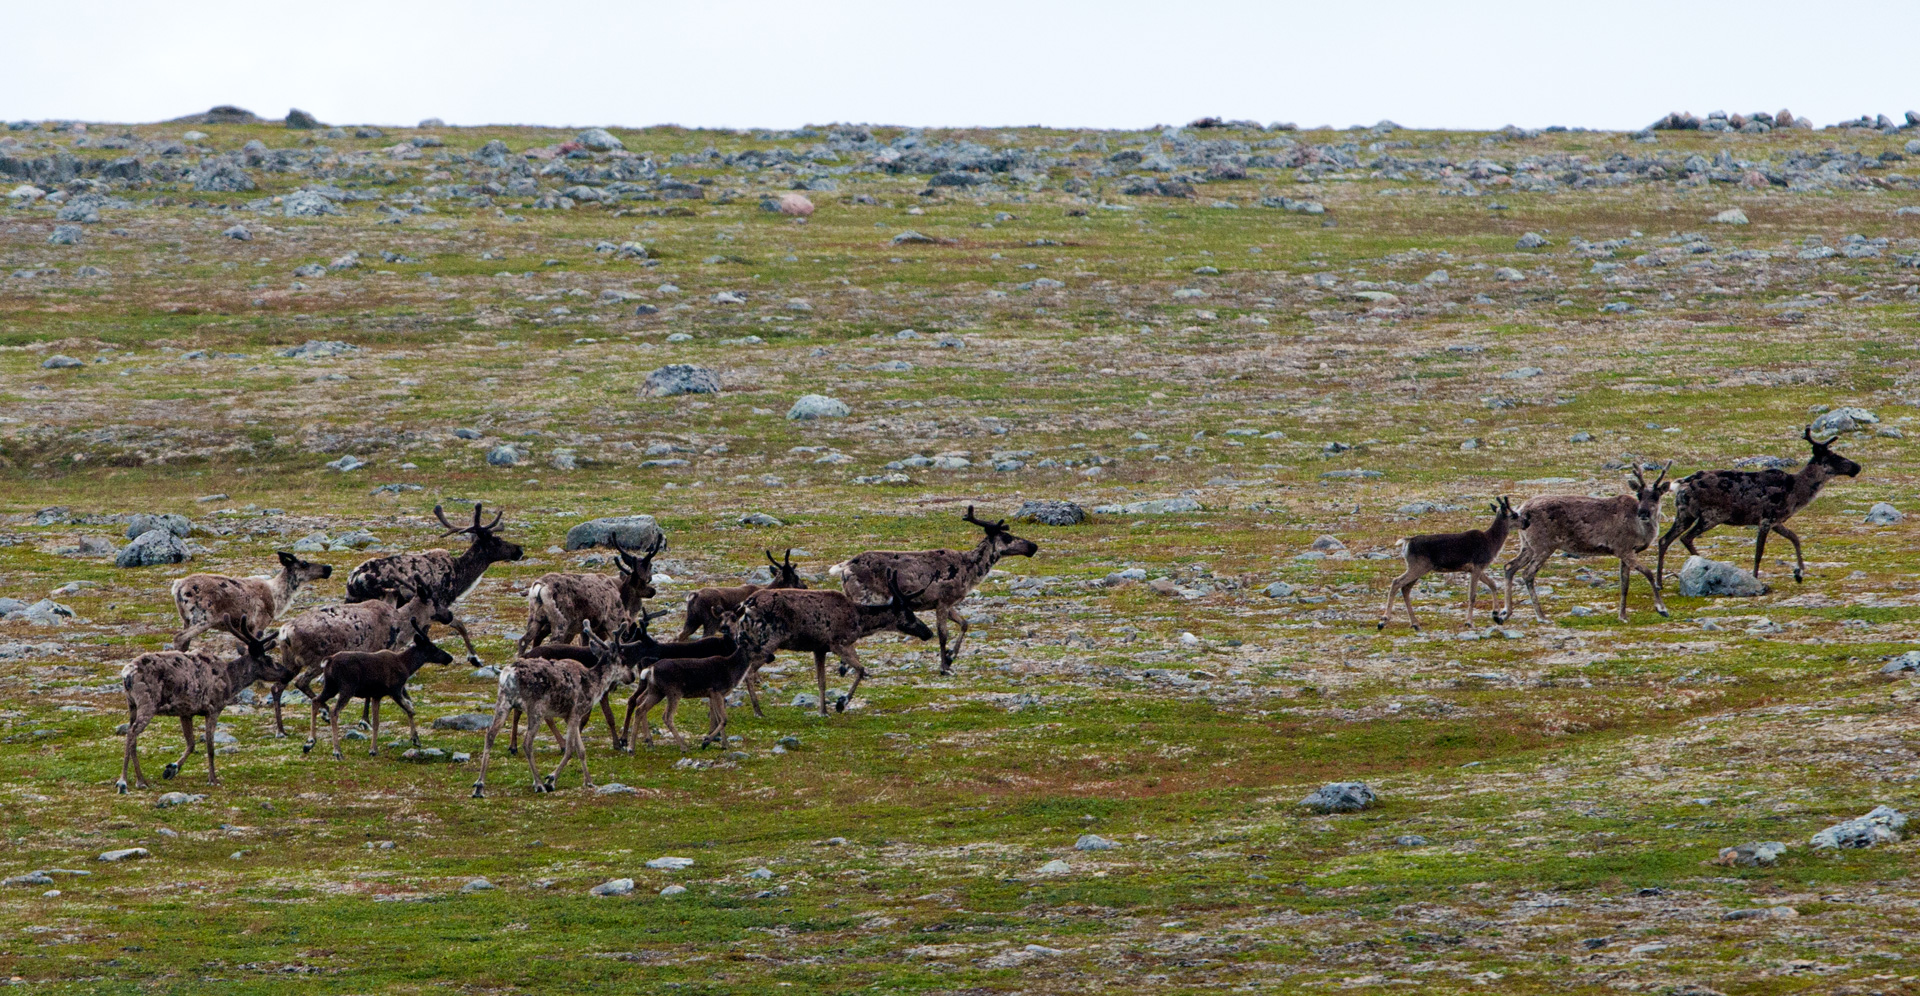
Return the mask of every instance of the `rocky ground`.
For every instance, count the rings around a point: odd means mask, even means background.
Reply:
[[[1819,128],[1785,114],[1666,120],[1648,132],[1307,130],[1216,121],[1130,132],[823,126],[788,132],[287,126],[228,114],[149,126],[19,123],[0,135],[0,514],[0,815],[10,847],[0,901],[0,972],[51,991],[195,990],[559,992],[612,984],[651,992],[1204,990],[1741,993],[1906,993],[1920,974],[1912,845],[1899,825],[1915,805],[1918,583],[1909,538],[1920,468],[1904,438],[1919,399],[1920,131],[1868,119]],[[733,711],[728,750],[611,752],[604,730],[588,738],[597,793],[566,773],[557,796],[532,795],[523,758],[495,757],[488,800],[467,798],[494,682],[464,663],[417,677],[425,749],[408,756],[387,709],[380,756],[303,754],[252,695],[226,712],[218,788],[195,763],[157,789],[117,797],[122,663],[178,629],[166,584],[188,572],[265,573],[280,548],[337,566],[294,609],[334,602],[360,559],[436,545],[435,503],[457,516],[496,506],[527,559],[495,568],[462,605],[489,665],[510,658],[531,580],[552,569],[613,570],[603,551],[564,549],[568,528],[603,515],[652,514],[669,536],[655,608],[745,576],[787,547],[812,582],[861,549],[971,545],[966,506],[1000,517],[1037,500],[1077,502],[1081,524],[1014,523],[1040,555],[1003,564],[964,606],[973,636],[949,678],[930,646],[885,636],[861,645],[873,674],[846,715],[815,716],[811,667],[786,656],[768,677],[768,717]],[[1612,561],[1555,559],[1541,575],[1542,608],[1467,631],[1458,579],[1430,577],[1414,593],[1425,629],[1374,629],[1403,535],[1484,525],[1493,497],[1616,492],[1634,460],[1695,469],[1798,464],[1815,421],[1862,467],[1794,519],[1809,558],[1803,584],[1776,537],[1756,595],[1694,598],[1669,581],[1664,619],[1637,578],[1621,624]],[[1712,560],[1751,565],[1752,531],[1719,529],[1700,544]],[[181,749],[164,718],[142,741],[150,773]],[[1327,783],[1355,783],[1326,797],[1364,808],[1322,813],[1302,802]]]

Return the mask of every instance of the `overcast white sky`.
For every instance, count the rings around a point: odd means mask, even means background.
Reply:
[[[735,0],[504,2],[493,0],[330,0],[324,3],[102,0],[80,9],[61,3],[6,3],[7,42],[0,49],[0,118],[156,121],[230,102],[274,118],[297,106],[330,123],[410,124],[432,115],[457,124],[501,123],[779,127],[834,121],[928,125],[1143,126],[1210,115],[1342,126],[1387,118],[1415,127],[1494,128],[1505,124],[1640,128],[1670,110],[1792,110],[1822,125],[1868,112],[1898,116],[1920,102],[1913,47],[1920,29],[1920,0],[1861,0],[1838,7],[1774,0],[1619,0],[1573,3],[1380,0],[1181,3],[1157,0],[890,3],[824,0],[800,4]]]

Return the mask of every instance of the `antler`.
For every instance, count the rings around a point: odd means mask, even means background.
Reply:
[[[770,551],[763,548],[763,553],[770,564],[777,571],[781,566],[779,561],[773,558]]]
[[[990,533],[1006,530],[1004,518],[994,522],[983,521],[975,516],[975,506],[969,504],[967,512],[963,517],[963,521],[979,526]]]
[[[1811,434],[1811,425],[1809,424],[1803,428],[1803,439],[1810,443],[1815,443]]]
[[[1664,480],[1674,461],[1670,459],[1665,465],[1660,468],[1660,473],[1651,487],[1657,489]]]
[[[784,553],[784,566],[790,570],[792,566],[791,561],[791,548],[787,548]]]
[[[481,512],[481,503],[475,502],[475,521],[476,531],[486,531],[490,532],[498,527],[503,517],[505,511],[497,509],[493,520],[484,527],[479,527],[479,520]]]
[[[1633,462],[1630,468],[1630,472],[1637,489],[1644,489],[1646,485],[1640,462],[1636,458]]]
[[[447,528],[447,532],[443,533],[443,537],[466,532],[466,528],[454,526],[447,518],[442,505],[437,504],[434,508],[434,514],[440,523]]]

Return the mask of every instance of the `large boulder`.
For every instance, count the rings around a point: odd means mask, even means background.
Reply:
[[[1360,782],[1331,783],[1316,790],[1301,801],[1302,805],[1315,812],[1324,814],[1356,812],[1370,807],[1378,799],[1376,794],[1367,784]]]
[[[1035,523],[1053,526],[1068,526],[1083,523],[1087,518],[1087,512],[1074,502],[1061,500],[1029,500],[1022,503],[1010,516],[1014,521]]]
[[[664,535],[652,515],[637,514],[633,515],[598,518],[581,523],[569,529],[565,541],[565,549],[571,551],[599,546],[612,547],[615,539],[627,549],[649,549]]]
[[[242,192],[256,189],[255,181],[241,167],[231,162],[220,161],[204,165],[189,175],[194,190],[204,192]]]
[[[1680,571],[1680,595],[1688,597],[1751,597],[1768,593],[1768,586],[1748,572],[1730,564],[1709,560],[1700,556],[1690,556]]]
[[[813,420],[823,418],[844,417],[850,414],[850,409],[845,403],[833,398],[816,394],[809,394],[801,397],[793,404],[786,416],[789,420]]]
[[[288,111],[285,120],[285,126],[290,129],[303,130],[311,130],[324,127],[323,123],[309,113],[299,109],[295,108]]]
[[[624,143],[605,129],[595,127],[579,132],[575,139],[582,145],[589,149],[600,151],[624,150]]]
[[[718,375],[711,369],[690,364],[671,364],[656,369],[646,376],[641,392],[654,397],[669,397],[687,394],[720,394],[721,387]]]
[[[1811,433],[1818,435],[1832,435],[1864,429],[1868,425],[1878,423],[1880,419],[1869,410],[1850,406],[1844,406],[1821,414],[1811,424]]]
[[[191,534],[193,524],[187,517],[174,513],[151,514],[147,513],[136,513],[128,517],[129,524],[125,534],[128,539],[136,539],[143,534],[154,529],[163,529],[179,537],[185,538]]]
[[[190,559],[190,555],[182,539],[164,527],[156,527],[140,534],[116,556],[115,562],[117,567],[130,568],[180,563]]]
[[[1811,846],[1817,849],[1857,849],[1871,847],[1881,843],[1898,842],[1901,838],[1899,831],[1908,823],[1905,814],[1882,804],[1865,815],[1829,827],[1813,835],[1810,839]]]
[[[1203,507],[1198,500],[1188,497],[1177,497],[1098,506],[1093,511],[1098,514],[1128,515],[1151,514],[1166,514],[1184,512],[1201,511]]]

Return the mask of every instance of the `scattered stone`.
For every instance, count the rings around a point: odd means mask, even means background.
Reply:
[[[787,420],[812,420],[822,418],[844,417],[850,415],[850,409],[845,403],[833,398],[816,394],[807,394],[796,400],[786,415]]]
[[[1316,812],[1325,814],[1357,812],[1372,806],[1377,799],[1376,793],[1365,783],[1357,782],[1331,783],[1320,788],[1301,800],[1300,804]]]
[[[1429,839],[1421,835],[1412,834],[1394,837],[1394,845],[1405,847],[1418,847],[1430,845]]]
[[[150,857],[150,852],[145,847],[133,847],[121,849],[111,850],[101,853],[98,857],[98,861],[109,862],[119,862]]]
[[[654,397],[670,397],[687,394],[718,394],[722,390],[718,374],[710,369],[690,364],[670,364],[656,369],[648,374],[643,384],[642,393]]]
[[[483,877],[473,879],[463,884],[460,890],[463,894],[496,890],[496,886],[487,879]]]
[[[1291,597],[1295,592],[1295,587],[1283,581],[1275,581],[1262,589],[1263,594],[1270,598],[1284,598]]]
[[[40,365],[42,369],[70,369],[84,367],[85,363],[78,359],[61,354],[56,354],[43,361]]]
[[[778,527],[784,525],[783,521],[765,513],[757,512],[741,516],[739,522],[744,525],[759,527]]]
[[[1117,515],[1167,514],[1202,511],[1203,507],[1198,500],[1188,497],[1155,499],[1126,503],[1097,506],[1093,509],[1093,513]]]
[[[323,123],[307,112],[296,108],[289,110],[285,118],[285,128],[299,130],[312,130],[324,127]]]
[[[344,473],[366,467],[367,463],[354,455],[343,455],[343,456],[325,465],[328,469]]]
[[[16,876],[12,876],[0,881],[0,886],[10,887],[17,886],[46,886],[55,884],[55,880],[43,871],[36,870]]]
[[[469,732],[483,731],[490,728],[492,721],[491,715],[479,713],[465,713],[434,718],[430,729]]]
[[[202,794],[191,794],[175,791],[162,794],[155,800],[155,808],[169,808],[196,803],[204,800],[206,796]]]
[[[597,786],[594,790],[596,794],[601,796],[622,795],[637,795],[637,790],[622,783],[613,782]]]
[[[653,516],[637,514],[634,515],[602,517],[578,524],[569,529],[565,539],[564,550],[572,551],[594,547],[612,547],[616,541],[622,546],[632,550],[650,549],[664,537]]]
[[[935,239],[912,230],[905,230],[892,237],[891,243],[895,245],[910,244],[932,244],[938,241]]]
[[[622,141],[605,129],[596,127],[587,129],[578,133],[575,140],[587,148],[596,151],[616,151],[625,150]]]
[[[486,460],[489,465],[500,467],[513,467],[521,461],[521,455],[517,448],[509,444],[499,444],[489,450]]]
[[[133,539],[146,532],[155,529],[164,529],[179,537],[184,538],[190,535],[193,529],[192,521],[185,516],[174,513],[151,514],[147,513],[135,513],[129,517],[127,529],[125,533],[126,538]]]
[[[671,856],[663,856],[646,861],[645,866],[650,869],[676,871],[691,867],[695,862],[691,858]]]
[[[253,239],[252,233],[243,225],[235,225],[223,231],[223,236],[229,239],[240,241],[249,241]]]
[[[1496,269],[1494,275],[1495,279],[1504,282],[1521,282],[1526,280],[1526,275],[1517,269],[1509,267],[1501,267]]]
[[[1721,212],[1713,216],[1710,220],[1714,223],[1734,225],[1749,225],[1749,219],[1741,209],[1733,208]]]
[[[1811,423],[1811,431],[1817,435],[1831,435],[1864,429],[1866,425],[1878,423],[1880,419],[1872,412],[1863,408],[1844,406],[1821,414]]]
[[[83,239],[83,230],[80,225],[64,224],[55,227],[46,242],[51,245],[78,245]]]
[[[1552,244],[1548,239],[1536,233],[1530,231],[1523,234],[1516,242],[1516,249],[1532,249],[1544,247]]]
[[[1016,522],[1031,522],[1052,526],[1069,526],[1079,524],[1087,520],[1087,512],[1074,502],[1062,500],[1029,500],[1023,502],[1009,517]]]
[[[330,341],[311,340],[301,345],[280,351],[278,355],[285,358],[306,359],[317,359],[335,357],[359,352],[360,347],[341,341]]]
[[[1754,867],[1771,866],[1788,849],[1788,845],[1782,842],[1754,842],[1721,849],[1714,863],[1725,866],[1744,867]]]
[[[1885,525],[1896,524],[1903,521],[1906,516],[1890,503],[1882,501],[1871,506],[1864,520],[1865,524]]]
[[[1905,814],[1882,804],[1863,816],[1848,820],[1820,831],[1810,838],[1810,845],[1817,849],[1855,849],[1868,848],[1877,844],[1896,842],[1902,839],[1898,831],[1908,822]]]
[[[1053,875],[1071,873],[1071,866],[1063,860],[1055,859],[1047,862],[1038,869],[1040,874]]]
[[[1880,669],[1880,673],[1888,674],[1920,672],[1920,651],[1908,651],[1890,660]]]
[[[787,216],[803,218],[809,217],[815,212],[815,207],[812,201],[803,194],[796,192],[788,192],[781,196],[777,205],[778,212]]]
[[[1680,572],[1680,595],[1687,597],[1753,597],[1768,593],[1769,587],[1750,573],[1731,564],[1711,560],[1695,555],[1688,558]]]
[[[1104,851],[1116,849],[1119,845],[1113,841],[1096,834],[1089,833],[1080,836],[1076,841],[1074,848],[1080,851]]]
[[[116,567],[131,568],[180,563],[190,559],[190,554],[180,538],[164,528],[155,528],[142,533],[118,553],[115,559]]]
[[[590,889],[592,895],[601,897],[630,895],[634,890],[635,884],[632,878],[620,878],[607,881]]]

